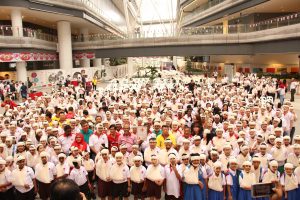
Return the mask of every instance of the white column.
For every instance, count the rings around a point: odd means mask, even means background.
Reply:
[[[88,35],[89,33],[88,28],[81,28],[80,30],[80,34],[83,40],[81,41],[88,41]]]
[[[57,23],[58,43],[59,58],[60,68],[61,69],[66,70],[67,72],[73,68],[72,57],[72,50],[71,31],[71,27],[70,22],[66,21],[60,21],[58,22]]]
[[[93,67],[101,67],[102,65],[102,59],[100,58],[95,58],[93,61]]]
[[[177,67],[177,56],[173,56],[173,64],[175,67],[176,69]]]
[[[15,8],[11,12],[11,20],[13,36],[16,37],[23,37],[23,31],[22,18],[22,14],[20,10]]]
[[[84,68],[89,68],[90,66],[90,59],[81,59],[80,62],[80,66]]]
[[[223,23],[223,34],[228,34],[228,20],[224,20]]]
[[[17,62],[16,65],[16,69],[17,81],[22,81],[20,82],[26,83],[27,79],[27,72],[26,65],[27,65],[25,61],[20,61],[22,62]]]

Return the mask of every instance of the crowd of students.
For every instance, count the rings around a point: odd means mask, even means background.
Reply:
[[[295,129],[297,118],[292,102],[283,99],[278,104],[275,95],[277,90],[272,90],[277,80],[269,78],[258,78],[255,74],[243,75],[238,73],[230,84],[226,78],[219,82],[213,77],[204,78],[199,76],[189,77],[180,74],[176,76],[156,79],[153,83],[142,79],[125,80],[111,84],[105,89],[92,90],[82,97],[70,84],[34,100],[29,98],[13,107],[5,106],[5,113],[0,115],[0,199],[33,200],[38,196],[42,199],[49,199],[51,186],[57,179],[72,179],[79,187],[81,192],[89,199],[98,197],[102,199],[128,198],[131,194],[136,199],[161,199],[163,194],[165,199],[207,200],[251,200],[251,188],[252,184],[273,182],[282,184],[283,198],[294,200],[300,195],[300,136]]]

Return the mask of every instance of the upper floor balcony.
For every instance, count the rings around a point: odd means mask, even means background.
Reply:
[[[208,1],[197,8],[190,12],[185,12],[181,20],[181,24],[180,25],[181,27],[194,26],[195,23],[212,15],[214,15],[221,12],[226,10],[227,9],[234,9],[234,7],[243,4],[255,5],[260,3],[265,0],[211,0],[213,1]],[[245,5],[245,8],[248,8],[248,5]]]

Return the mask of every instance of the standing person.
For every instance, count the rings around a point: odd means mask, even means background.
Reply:
[[[94,90],[98,89],[97,88],[97,78],[95,75],[92,80],[93,91]]]
[[[81,167],[81,160],[78,158],[77,158],[73,160],[73,163],[74,167],[71,172],[69,178],[74,181],[75,181],[78,186],[79,186],[80,190],[80,192],[84,193],[87,199],[90,200],[90,190],[92,187],[92,186],[89,181],[88,176],[88,174],[86,170],[82,165]]]
[[[284,170],[285,170],[282,176],[281,177],[280,181],[283,188],[284,194],[285,199],[291,200],[295,200],[299,198],[298,196],[297,198],[298,188],[298,181],[296,176],[294,175],[293,170],[294,166],[290,163],[286,163],[284,166]]]
[[[281,82],[280,81],[278,89],[279,95],[281,106],[283,105],[286,93],[286,82],[285,80]]]
[[[205,182],[204,181],[202,172],[203,172],[200,168],[200,154],[198,153],[194,153],[192,154],[191,155],[191,164],[188,166],[186,168],[183,172],[184,190],[183,192],[184,200],[190,200],[207,199],[203,197],[207,196],[206,195],[206,191],[203,190]]]
[[[296,88],[297,88],[299,84],[295,79],[296,78],[292,78],[290,85],[291,99],[291,100],[289,101],[294,102],[294,96],[296,92]]]
[[[238,164],[236,159],[235,158],[231,158],[229,161],[229,167],[226,178],[227,186],[227,192],[228,196],[227,199],[230,200],[238,200],[239,182],[238,180],[239,176],[237,169],[238,168]]]
[[[6,161],[2,159],[0,159],[0,199],[3,200],[14,200],[14,187],[13,187],[11,182],[10,181],[11,172],[6,168]]]
[[[117,198],[123,198],[126,200],[128,200],[130,189],[131,189],[130,174],[128,166],[124,163],[123,162],[123,155],[121,152],[117,152],[115,156],[116,160],[116,163],[112,165],[112,166],[110,170],[110,177],[112,181],[112,200],[116,199]]]
[[[150,199],[151,200],[156,200],[161,198],[161,190],[165,177],[164,168],[160,165],[158,161],[158,158],[154,153],[151,157],[151,163],[148,167],[146,173],[146,183],[143,189],[143,191],[146,191],[147,195]]]
[[[214,171],[213,175],[209,177],[208,182],[208,186],[209,190],[208,195],[208,200],[223,200],[225,195],[225,188],[226,182],[224,174],[222,174],[221,169],[222,165],[221,162],[218,161],[213,164]]]
[[[98,178],[98,196],[102,199],[100,200],[105,200],[107,196],[110,200],[111,194],[111,184],[112,186],[111,180],[109,174],[109,172],[112,166],[112,163],[110,159],[109,158],[109,150],[107,149],[102,149],[101,152],[101,159],[100,157],[96,164],[96,174]]]
[[[89,126],[88,121],[84,120],[82,120],[80,124],[82,129],[80,131],[81,135],[82,133],[84,137],[84,141],[88,144],[89,144],[89,139],[92,134],[93,134],[93,130],[89,128]]]
[[[28,90],[26,85],[23,83],[22,84],[20,88],[21,97],[25,99],[27,98],[27,95],[28,91],[26,90]]]
[[[247,200],[252,200],[251,193],[251,186],[256,183],[256,181],[255,174],[251,172],[251,162],[249,161],[245,161],[243,164],[243,171],[240,173],[239,178],[240,189],[239,192],[238,199]]]
[[[18,156],[16,160],[17,164],[17,168],[13,170],[11,174],[11,181],[14,186],[15,186],[16,190],[16,199],[21,200],[34,200],[35,198],[35,194],[38,192],[34,173],[32,169],[32,168],[25,166],[25,157],[21,156]]]
[[[56,165],[57,177],[58,178],[67,178],[69,175],[70,171],[70,167],[66,161],[66,155],[64,153],[60,153],[58,156],[59,163]]]
[[[50,162],[48,162],[48,153],[45,152],[45,151],[40,153],[41,162],[36,165],[35,168],[35,174],[37,182],[38,187],[38,191],[39,195],[42,200],[47,200],[50,196],[50,189],[52,181],[56,178],[56,174],[57,174],[56,168],[54,164]]]
[[[166,178],[164,183],[165,199],[168,200],[175,200],[179,199],[180,195],[180,185],[182,177],[182,175],[178,169],[179,166],[177,164],[176,156],[173,152],[168,155],[169,161],[170,164],[169,164],[165,166],[165,176]]]
[[[146,174],[146,169],[143,165],[142,167],[143,158],[140,156],[136,156],[133,158],[134,164],[130,169],[130,176],[132,188],[131,189],[131,194],[134,195],[134,200],[143,199],[141,200],[145,199],[145,195],[143,191],[142,190],[144,186],[145,182],[144,182]]]

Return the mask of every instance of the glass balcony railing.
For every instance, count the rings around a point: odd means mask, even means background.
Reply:
[[[198,15],[204,11],[217,5],[222,3],[226,1],[227,1],[229,6],[229,4],[233,4],[239,1],[244,1],[242,0],[211,0],[213,1],[209,1],[203,4],[199,7],[194,10],[190,13],[185,16],[184,15],[183,21],[185,22],[191,19],[195,16]]]
[[[14,36],[19,37],[21,37],[23,33],[23,37],[27,37],[39,39],[51,42],[57,42],[57,36],[40,32],[39,30],[36,30],[28,28],[24,28],[20,29],[19,27],[5,26],[0,26],[0,37],[3,36],[13,36],[13,32],[14,33],[18,34]]]
[[[198,27],[184,28],[179,34],[175,36],[171,33],[158,31],[145,32],[141,32],[137,33],[124,35],[121,37],[111,34],[98,34],[75,36],[73,38],[73,42],[97,41],[102,40],[120,40],[142,38],[172,38],[189,36],[206,35],[210,35],[233,34],[248,33],[252,32],[259,31],[287,26],[300,23],[300,13],[296,13],[288,15],[270,19],[252,24],[244,24],[228,25],[226,32],[223,29],[223,25],[211,26],[204,26]]]

